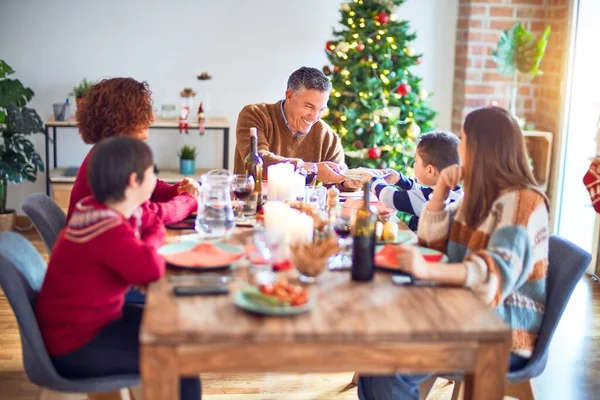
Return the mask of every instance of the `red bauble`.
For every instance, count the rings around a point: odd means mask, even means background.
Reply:
[[[334,66],[333,72],[335,73],[339,72],[340,69],[339,66]]]
[[[365,47],[365,45],[361,42],[359,42],[356,47],[356,50],[359,51],[363,51]]]
[[[388,23],[390,19],[388,14],[384,11],[382,11],[377,14],[376,19],[379,23],[383,24],[387,24]]]
[[[326,51],[331,52],[333,52],[336,47],[336,43],[333,41],[328,41],[325,47]]]
[[[416,62],[417,65],[420,65],[422,63],[422,59],[420,58],[418,58]]]
[[[380,158],[381,156],[381,149],[380,149],[376,147],[373,147],[369,149],[367,154],[369,158],[374,160]]]
[[[410,85],[406,83],[403,83],[399,85],[397,89],[397,93],[403,96],[404,96],[411,92],[411,87]]]

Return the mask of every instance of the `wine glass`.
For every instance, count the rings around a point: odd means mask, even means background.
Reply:
[[[253,215],[256,211],[256,206],[252,207],[251,197],[255,189],[255,181],[253,175],[234,175],[232,183],[232,190],[238,202],[238,207],[242,207],[242,214],[246,216]]]
[[[348,255],[352,242],[351,234],[352,226],[352,219],[348,216],[338,216],[334,222],[333,227],[334,232],[338,235],[338,243],[341,249],[340,254],[337,255],[334,264],[336,268],[342,269],[350,267],[352,262],[349,253]]]
[[[309,162],[305,162],[299,169],[300,174],[306,177],[306,185],[312,187],[316,185],[318,171],[318,167],[316,163]]]

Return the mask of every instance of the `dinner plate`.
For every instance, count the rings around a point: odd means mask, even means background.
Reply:
[[[188,242],[180,242],[163,245],[158,251],[158,254],[162,256],[170,267],[199,271],[212,271],[221,270],[229,268],[232,263],[240,259],[244,254],[243,248],[241,247],[219,242],[199,242],[192,241]]]
[[[398,230],[396,237],[396,240],[392,241],[384,241],[386,240],[376,241],[377,245],[394,244],[400,244],[409,242],[414,239],[416,239],[416,237],[415,233],[409,230],[405,230],[401,229],[403,230]]]
[[[276,316],[290,316],[305,313],[311,310],[315,304],[314,296],[309,295],[309,300],[306,304],[298,306],[274,306],[262,304],[251,299],[253,294],[254,295],[260,294],[260,289],[254,286],[249,286],[239,290],[234,294],[233,301],[235,305],[247,311],[261,315]]]
[[[380,245],[376,246],[375,255],[375,267],[378,269],[390,272],[403,273],[400,269],[400,266],[397,258],[398,248],[396,245],[390,244],[385,245]],[[448,261],[448,257],[444,254],[436,250],[420,246],[419,249],[427,261],[445,263]]]
[[[345,171],[342,175],[347,178],[354,180],[359,180],[365,175],[367,171],[372,175],[378,178],[383,178],[390,174],[385,171],[375,169],[359,168],[356,169],[352,169]]]

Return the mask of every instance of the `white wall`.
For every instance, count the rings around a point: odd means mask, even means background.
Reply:
[[[327,62],[323,48],[339,18],[340,0],[145,0],[0,0],[0,57],[15,69],[20,80],[36,92],[31,104],[45,120],[52,114],[52,103],[64,101],[73,86],[82,78],[97,79],[103,77],[128,76],[149,82],[157,109],[164,103],[179,103],[179,91],[184,87],[200,88],[196,75],[203,71],[211,72],[209,114],[228,116],[231,125],[230,162],[232,167],[237,114],[244,104],[282,99],[288,75],[301,65],[321,67]],[[439,111],[437,122],[439,127],[450,128],[455,36],[458,0],[409,0],[396,11],[400,19],[408,19],[418,36],[414,47],[424,55],[422,64],[414,70],[424,78],[424,87],[435,94],[432,106]],[[176,168],[178,162],[176,151],[183,143],[195,143],[201,151],[197,167],[221,166],[221,134],[209,131],[202,139],[196,134],[182,136],[176,131],[153,130],[149,141],[159,167]],[[59,132],[59,166],[79,165],[87,152],[75,129]],[[37,184],[24,183],[9,188],[8,207],[18,208],[23,198],[36,191],[45,192],[44,175],[40,174]],[[42,134],[35,138],[39,154],[44,154]]]

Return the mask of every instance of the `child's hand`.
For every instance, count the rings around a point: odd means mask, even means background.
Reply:
[[[198,182],[193,179],[189,178],[184,178],[180,183],[177,189],[178,194],[184,193],[188,193],[196,197],[199,195],[200,188]]]
[[[387,174],[384,179],[386,183],[394,185],[399,182],[400,178],[400,174],[396,171],[393,169],[384,169],[383,171]]]
[[[417,279],[429,279],[429,275],[430,267],[428,262],[423,257],[419,249],[415,246],[406,246],[404,245],[400,247],[401,251],[398,255],[399,269],[410,274]]]
[[[451,190],[455,188],[463,180],[464,174],[464,170],[461,166],[457,165],[453,165],[446,168],[441,171],[440,176],[438,181],[438,185],[443,185],[447,188]]]

